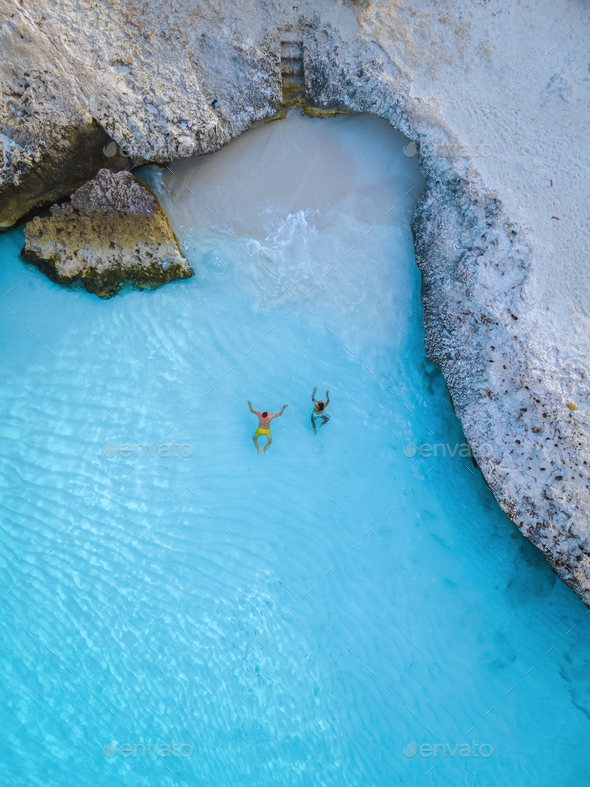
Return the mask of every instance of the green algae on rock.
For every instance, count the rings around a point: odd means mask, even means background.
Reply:
[[[147,184],[127,172],[114,173],[102,168],[96,176],[73,194],[69,203],[51,207],[51,217],[36,217],[26,225],[23,256],[35,264],[51,279],[60,284],[81,283],[87,291],[105,299],[112,298],[126,283],[142,289],[154,289],[175,279],[190,278],[194,273],[180,252],[175,236],[157,199]]]

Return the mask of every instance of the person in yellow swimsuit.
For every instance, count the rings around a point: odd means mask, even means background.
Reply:
[[[288,405],[284,405],[280,412],[277,414],[271,414],[267,411],[254,411],[249,400],[248,402],[250,411],[259,418],[259,425],[254,435],[253,439],[259,455],[260,453],[260,449],[257,440],[258,437],[265,436],[268,441],[262,452],[263,456],[270,445],[271,445],[272,441],[270,429],[270,421],[275,418],[281,416]]]

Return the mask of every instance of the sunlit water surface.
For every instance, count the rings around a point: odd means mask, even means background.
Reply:
[[[0,237],[2,292],[2,518],[1,784],[16,786],[204,785],[211,787],[386,785],[582,785],[590,775],[589,619],[585,609],[502,514],[468,456],[441,374],[424,356],[420,285],[408,222],[423,185],[416,159],[403,155],[404,139],[383,121],[363,115],[313,121],[292,113],[287,120],[258,127],[211,156],[143,170],[163,204],[196,276],[153,292],[128,291],[108,302],[54,285],[18,258],[24,240],[20,229]],[[264,458],[258,457],[251,438],[257,425],[246,404],[250,398],[255,409],[288,410],[272,424],[273,444]],[[313,386],[330,391],[329,424],[314,435],[310,419]],[[439,443],[436,458],[412,454],[413,445]]]

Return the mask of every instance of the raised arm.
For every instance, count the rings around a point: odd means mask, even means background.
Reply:
[[[329,391],[326,391],[326,395],[327,399],[325,405],[327,406],[329,403]]]
[[[284,405],[280,412],[271,416],[271,420],[273,418],[279,417],[281,416],[288,405],[287,403],[286,405]]]
[[[254,414],[259,416],[261,414],[258,412],[253,410],[250,400],[249,402],[248,400],[248,404],[251,412]]]
[[[317,403],[315,399],[315,395],[317,390],[317,386],[315,386],[312,395],[312,401],[315,403]]]

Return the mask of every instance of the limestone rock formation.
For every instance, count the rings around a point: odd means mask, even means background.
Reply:
[[[530,248],[492,195],[478,195],[458,178],[448,177],[435,181],[419,204],[413,225],[416,259],[422,274],[422,299],[425,316],[426,346],[429,357],[442,368],[456,411],[488,486],[507,514],[533,544],[539,548],[558,575],[590,605],[590,567],[588,473],[590,462],[590,420],[587,409],[589,372],[580,357],[571,359],[567,376],[555,364],[556,347],[544,349],[536,343],[525,296],[532,263]],[[573,400],[586,402],[581,412]]]
[[[122,156],[135,164],[147,161],[164,163],[182,157],[216,150],[254,123],[276,116],[282,102],[278,51],[263,18],[253,18],[244,37],[244,26],[213,8],[181,8],[160,0],[142,7],[131,1],[106,5],[86,0],[77,8],[67,3],[34,3],[0,0],[0,159],[0,231],[10,227],[33,210],[47,207],[70,194],[101,168],[127,168]],[[112,139],[117,143],[117,154],[113,157],[108,148]],[[214,29],[216,24],[227,30],[220,34]]]
[[[143,289],[153,289],[173,280],[192,277],[192,270],[181,254],[167,219],[155,196],[144,182],[127,172],[114,173],[102,168],[96,177],[77,190],[71,197],[71,202],[51,207],[51,217],[36,217],[26,225],[24,256],[36,264],[53,280],[61,284],[81,283],[87,291],[105,299],[112,297],[127,283]]]

